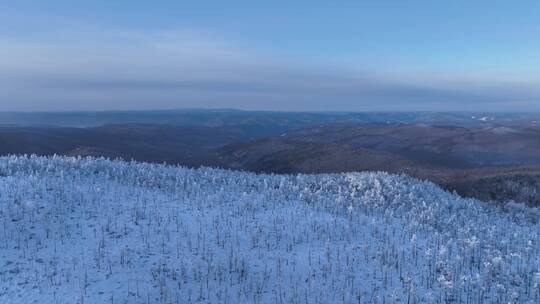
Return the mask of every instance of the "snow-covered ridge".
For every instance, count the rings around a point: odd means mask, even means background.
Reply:
[[[0,157],[0,303],[44,303],[387,303],[398,300],[411,303],[536,303],[540,298],[540,214],[538,210],[515,204],[496,205],[458,197],[431,184],[407,177],[380,173],[355,173],[324,175],[263,175],[205,168],[197,170],[160,165],[87,158],[41,157],[12,157]]]

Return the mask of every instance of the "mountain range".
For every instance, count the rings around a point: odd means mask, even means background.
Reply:
[[[533,114],[443,113],[313,113],[249,112],[229,110],[186,110],[180,111],[76,113],[17,113],[0,126],[0,155],[21,154],[82,156],[96,156],[197,167],[206,166],[266,173],[330,173],[360,171],[382,171],[405,174],[432,181],[451,191],[487,200],[526,200],[534,204],[540,203],[540,194],[532,190],[540,188],[540,126]]]

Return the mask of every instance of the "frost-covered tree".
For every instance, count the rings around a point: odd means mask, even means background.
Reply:
[[[538,303],[540,299],[540,210],[515,203],[497,205],[458,197],[431,184],[400,175],[380,173],[357,173],[314,175],[264,175],[207,168],[196,169],[91,158],[11,156],[0,158],[0,302],[91,303]]]

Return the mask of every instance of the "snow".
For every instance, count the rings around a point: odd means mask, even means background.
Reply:
[[[206,168],[196,169],[89,158],[8,156],[0,158],[0,303],[540,303],[540,210],[513,203],[498,205],[461,198],[429,183],[402,176],[379,173],[354,173],[327,175],[263,175]]]

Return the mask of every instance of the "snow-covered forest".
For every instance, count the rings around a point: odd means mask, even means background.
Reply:
[[[407,177],[382,173],[354,173],[327,175],[264,175],[213,169],[190,169],[161,165],[83,158],[11,156],[0,158],[0,303],[371,303],[540,303],[540,211],[518,203],[496,204],[461,198],[432,184]]]

